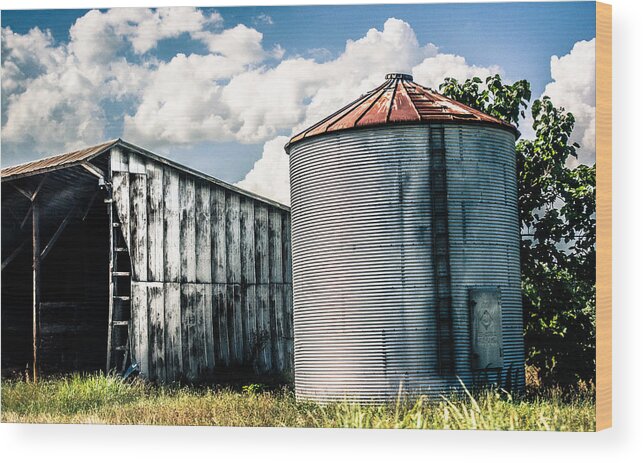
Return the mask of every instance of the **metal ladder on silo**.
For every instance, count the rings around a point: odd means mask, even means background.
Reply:
[[[127,367],[131,356],[131,284],[130,280],[131,270],[128,251],[117,214],[114,208],[112,197],[105,200],[108,205],[108,210],[110,225],[110,252],[109,275],[109,297],[108,344],[107,349],[106,372],[113,371],[123,373]]]
[[[448,214],[448,198],[446,156],[444,136],[444,128],[429,126],[430,183],[432,227],[432,243],[435,272],[434,270],[437,334],[438,360],[438,368],[441,374],[450,374],[455,370],[452,310],[451,275],[450,266]]]

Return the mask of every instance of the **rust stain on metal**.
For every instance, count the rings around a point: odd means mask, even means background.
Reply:
[[[404,81],[401,80],[397,82],[397,89],[391,105],[388,122],[394,123],[397,122],[409,122],[418,120],[421,116],[412,101],[404,85]]]
[[[52,170],[66,166],[83,162],[105,151],[118,142],[118,140],[112,140],[80,150],[53,156],[29,162],[14,166],[3,168],[0,173],[0,176],[3,180],[19,176],[30,175],[45,171]]]
[[[355,106],[352,110],[347,112],[330,123],[326,131],[329,132],[352,128],[363,124],[359,124],[361,119],[382,96],[386,93],[387,89],[386,87],[380,87],[380,90],[369,94]]]
[[[381,123],[381,121],[386,120],[388,116],[395,87],[394,85],[386,88],[383,92],[366,111],[358,123],[359,126],[366,126]]]
[[[292,144],[304,139],[330,132],[395,123],[424,122],[456,122],[464,120],[499,126],[512,132],[516,137],[520,134],[513,125],[446,97],[431,89],[413,82],[412,76],[404,74],[388,74],[384,83],[323,120],[291,138],[284,149],[289,153]]]

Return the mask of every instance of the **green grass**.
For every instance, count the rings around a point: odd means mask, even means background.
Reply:
[[[2,422],[44,423],[81,423],[237,426],[445,429],[532,430],[589,431],[595,429],[594,390],[583,390],[566,394],[559,390],[532,391],[523,398],[517,399],[500,390],[487,390],[475,394],[432,401],[422,398],[412,402],[401,401],[385,406],[364,406],[344,402],[326,406],[309,403],[297,402],[291,389],[285,388],[270,391],[256,385],[250,385],[238,390],[170,386],[158,387],[141,381],[125,382],[116,377],[100,375],[76,375],[65,378],[42,380],[37,384],[14,380],[1,382]]]

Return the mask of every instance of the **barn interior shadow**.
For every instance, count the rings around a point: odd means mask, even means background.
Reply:
[[[2,182],[2,302],[1,306],[2,326],[2,377],[30,374],[33,357],[33,216],[32,203],[24,193],[37,192],[40,247],[40,284],[38,360],[38,375],[49,375],[74,372],[91,372],[104,369],[107,347],[109,280],[109,220],[103,194],[95,179],[77,172],[72,182],[67,176],[71,173],[56,172],[25,179],[16,186]]]

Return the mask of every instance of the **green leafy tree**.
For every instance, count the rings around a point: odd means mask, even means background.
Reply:
[[[520,224],[521,230],[521,268],[527,363],[536,366],[544,384],[576,384],[579,380],[594,381],[595,371],[595,166],[580,165],[573,168],[568,166],[569,158],[576,158],[579,145],[569,140],[575,123],[574,115],[554,105],[550,98],[545,96],[532,104],[531,111],[535,136],[533,140],[519,140],[516,145]],[[531,96],[530,85],[525,79],[510,85],[503,84],[499,75],[494,75],[482,80],[476,77],[461,83],[449,77],[439,88],[443,94],[497,118],[518,125],[525,117],[525,111]]]

